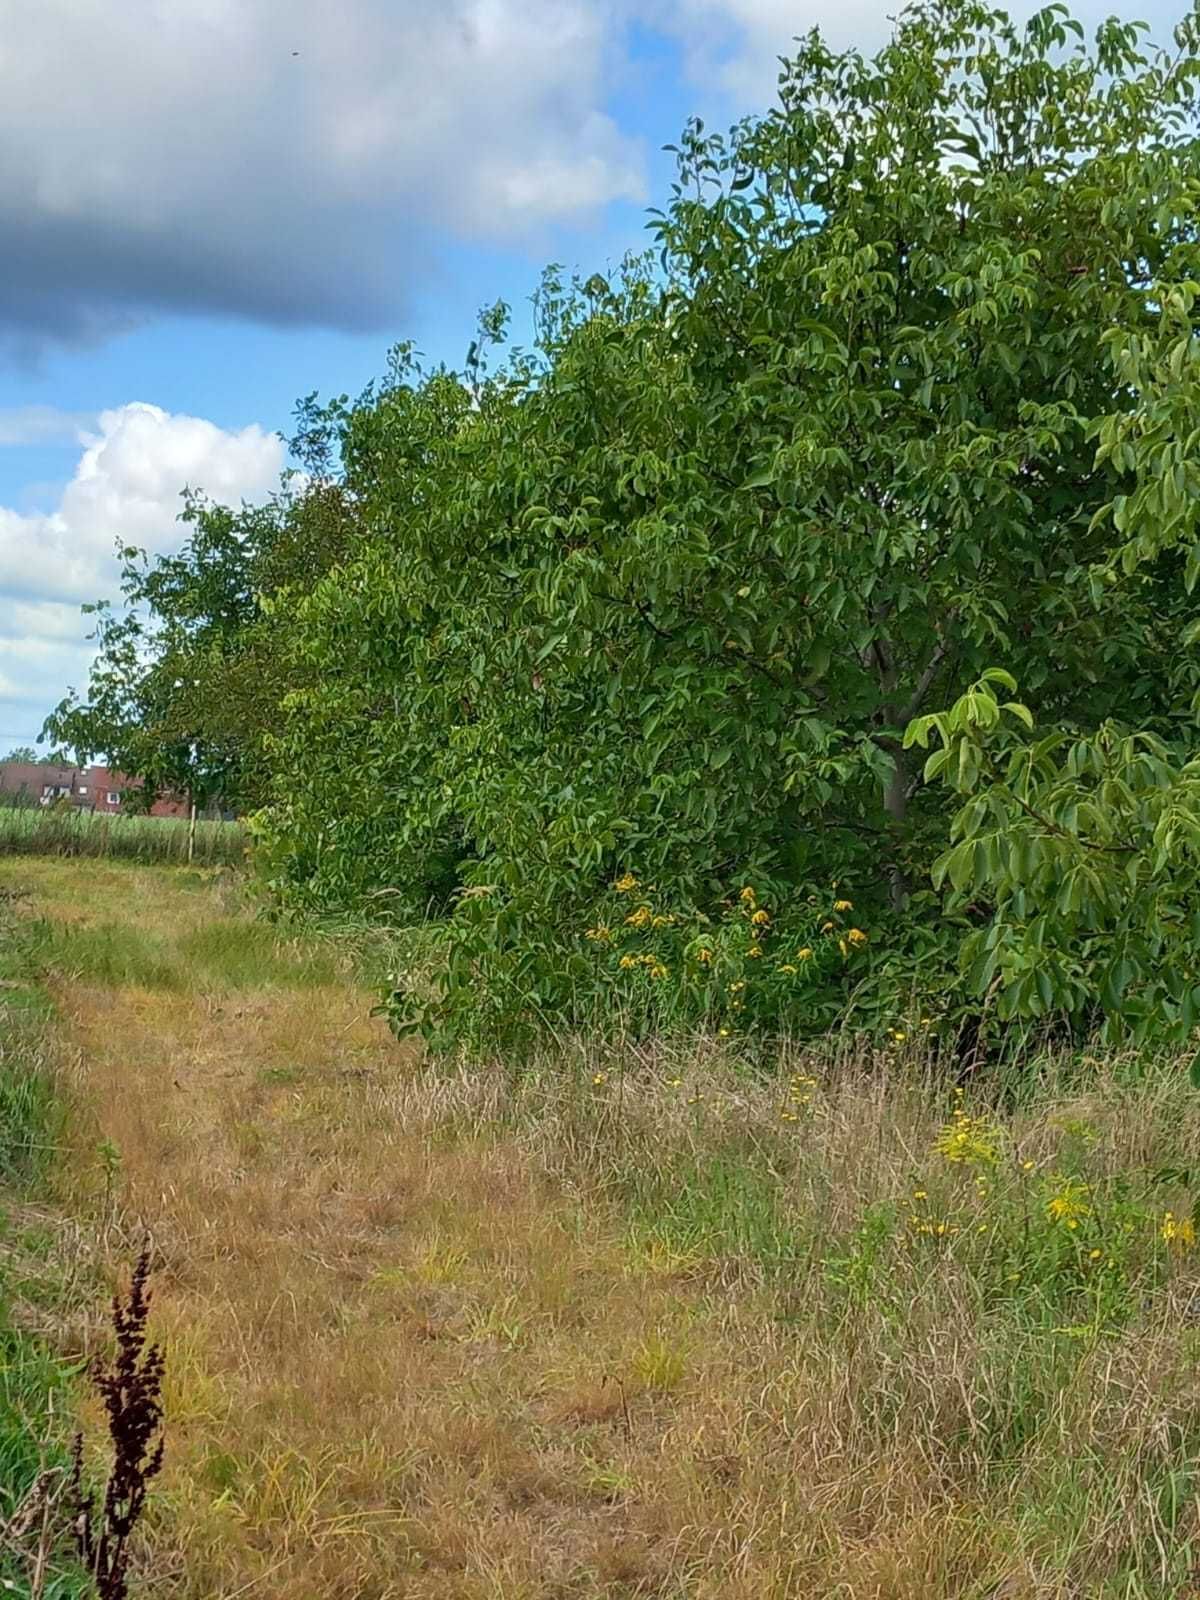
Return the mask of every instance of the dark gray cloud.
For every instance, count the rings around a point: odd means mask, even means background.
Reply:
[[[181,311],[232,314],[283,326],[317,323],[361,332],[394,325],[412,286],[431,274],[445,240],[503,242],[534,236],[548,223],[586,219],[614,200],[642,198],[643,148],[635,131],[619,128],[603,109],[609,87],[618,80],[634,19],[678,43],[700,110],[710,117],[770,101],[780,55],[796,35],[820,24],[836,44],[878,45],[890,30],[891,0],[511,0],[97,0],[6,0],[0,51],[0,353],[30,355],[41,343],[93,343],[158,314]],[[1140,9],[1164,38],[1183,3],[1150,0]],[[1084,0],[1077,13],[1093,24],[1109,9],[1107,0]],[[1027,16],[1036,0],[1015,0],[1014,13]]]
[[[641,198],[642,150],[601,111],[620,26],[605,0],[437,0],[243,0],[8,0],[0,59],[0,345],[19,352],[46,340],[74,343],[99,340],[149,315],[179,310],[233,314],[280,325],[319,323],[362,332],[389,323],[415,279],[428,272],[439,239],[513,240],[553,222],[588,216],[616,198]]]

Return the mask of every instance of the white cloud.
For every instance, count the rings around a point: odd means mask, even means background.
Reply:
[[[0,58],[0,226],[6,254],[0,282],[0,335],[10,343],[97,337],[161,309],[229,312],[281,323],[321,322],[348,327],[393,326],[405,293],[434,260],[443,237],[513,239],[550,222],[581,219],[614,199],[642,196],[642,147],[604,112],[623,33],[614,0],[268,0],[6,0]]]
[[[654,24],[680,41],[689,75],[701,96],[711,97],[715,85],[724,103],[738,110],[763,110],[775,99],[780,57],[795,54],[795,41],[817,27],[834,48],[857,47],[869,56],[890,38],[896,16],[904,9],[902,0],[786,0],[647,0]],[[1116,8],[1149,21],[1156,39],[1169,41],[1172,27],[1186,9],[1185,0],[1145,0],[1140,6]],[[1071,11],[1089,31],[1113,13],[1112,0],[1073,0]],[[1041,8],[1045,0],[1014,0],[1006,8],[1019,23]]]
[[[113,594],[118,568],[115,551],[118,540],[160,553],[179,547],[186,531],[177,521],[184,485],[202,489],[215,499],[231,504],[266,497],[278,484],[285,456],[283,440],[255,425],[229,432],[204,419],[168,413],[152,405],[134,403],[100,413],[94,432],[86,434],[75,472],[52,512],[28,515],[0,506],[0,729],[16,729],[24,742],[36,733],[44,716],[69,685],[83,680],[91,651],[85,641],[90,625],[79,604]]]

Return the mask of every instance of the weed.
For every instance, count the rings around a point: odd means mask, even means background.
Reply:
[[[159,1436],[162,1417],[163,1356],[158,1346],[147,1344],[150,1256],[144,1249],[134,1268],[127,1298],[113,1297],[112,1315],[117,1351],[111,1364],[98,1357],[91,1367],[91,1378],[105,1407],[112,1458],[101,1504],[84,1484],[82,1433],[76,1437],[71,1484],[73,1519],[78,1551],[85,1568],[95,1579],[99,1600],[126,1600],[128,1590],[129,1540],[143,1513],[148,1483],[161,1471],[164,1444]]]

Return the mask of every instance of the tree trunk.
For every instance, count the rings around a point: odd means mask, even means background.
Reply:
[[[909,775],[904,750],[897,745],[892,748],[893,771],[884,788],[884,806],[894,826],[893,837],[893,856],[888,868],[891,890],[892,909],[898,913],[904,909],[910,892],[910,884],[896,853],[900,848],[907,811]]]

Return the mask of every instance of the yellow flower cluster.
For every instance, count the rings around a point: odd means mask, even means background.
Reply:
[[[656,954],[643,954],[641,955],[625,955],[620,958],[619,965],[620,969],[628,971],[639,968],[645,968],[650,978],[657,980],[667,977],[669,973],[669,969]]]
[[[1087,1185],[1071,1179],[1061,1179],[1059,1187],[1047,1202],[1046,1213],[1050,1220],[1072,1231],[1077,1229],[1080,1222],[1090,1216],[1089,1189]]]
[[[612,939],[612,932],[608,926],[602,924],[587,930],[585,936],[588,940],[598,943],[609,943]]]
[[[624,919],[626,925],[640,929],[650,926],[653,921],[653,914],[649,905],[641,904],[635,910]]]
[[[762,907],[753,912],[750,918],[751,923],[755,926],[760,928],[764,928],[769,924],[771,919],[768,911]]]
[[[999,1133],[987,1119],[969,1116],[960,1105],[955,1111],[952,1118],[943,1128],[934,1142],[933,1151],[949,1163],[971,1165],[994,1165],[999,1155]]]
[[[1196,1243],[1196,1232],[1193,1220],[1186,1218],[1176,1218],[1171,1211],[1165,1213],[1161,1229],[1161,1236],[1170,1245],[1181,1253],[1191,1250]]]
[[[818,1087],[818,1080],[814,1077],[804,1074],[793,1074],[790,1079],[786,1103],[780,1112],[780,1120],[788,1122],[796,1122],[804,1115],[813,1116],[812,1104],[814,1092]]]
[[[631,872],[627,872],[614,883],[615,890],[620,893],[630,893],[639,887],[639,881]]]
[[[960,1231],[957,1224],[950,1223],[924,1218],[914,1213],[909,1218],[909,1224],[914,1234],[923,1236],[936,1237],[940,1238],[955,1235]]]

